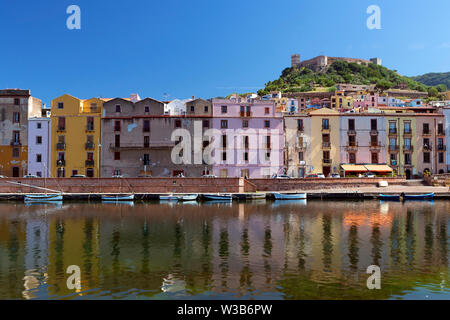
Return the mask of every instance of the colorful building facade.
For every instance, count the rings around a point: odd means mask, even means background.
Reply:
[[[52,100],[51,105],[51,170],[52,177],[70,177],[76,175],[84,175],[87,177],[99,177],[100,167],[101,116],[104,99],[95,98],[84,100],[66,94]]]
[[[50,177],[51,167],[51,119],[49,118],[37,117],[28,119],[28,174],[34,175],[40,177]]]

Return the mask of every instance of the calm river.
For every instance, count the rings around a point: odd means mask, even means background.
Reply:
[[[178,204],[151,203],[111,204],[70,202],[59,205],[26,205],[16,202],[0,202],[0,299],[273,299],[450,299],[449,242],[450,201],[394,203],[373,201],[347,202],[318,201],[298,202],[276,202],[264,200],[244,203]],[[369,265],[378,265],[381,269],[381,290],[368,290],[366,284],[369,275],[365,272]],[[81,273],[81,289],[70,290],[67,286],[67,268],[72,265],[79,266]]]

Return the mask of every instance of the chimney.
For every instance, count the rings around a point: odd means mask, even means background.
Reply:
[[[192,96],[192,100],[195,100],[195,96]]]

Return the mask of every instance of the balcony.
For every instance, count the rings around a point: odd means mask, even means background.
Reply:
[[[56,166],[58,167],[65,166],[66,164],[66,163],[64,159],[60,159],[56,161]]]
[[[332,162],[332,160],[328,158],[327,159],[323,159],[323,164],[325,164],[330,165]]]
[[[432,151],[432,145],[430,144],[424,144],[423,147],[423,151]]]
[[[406,152],[413,152],[413,146],[411,145],[404,145],[403,147],[403,151]]]
[[[322,132],[329,132],[331,127],[332,126],[328,125],[326,126],[322,126]]]
[[[353,136],[356,135],[356,130],[352,129],[349,129],[347,132],[347,133],[349,136]]]
[[[403,135],[407,136],[412,135],[412,130],[404,130],[403,133]]]
[[[389,151],[393,152],[397,152],[399,150],[399,146],[397,145],[389,145]]]
[[[331,143],[329,142],[323,142],[322,145],[322,149],[331,149]]]
[[[438,145],[437,150],[440,151],[446,151],[446,145]]]
[[[377,129],[371,129],[370,131],[370,135],[373,136],[380,134],[379,133]]]
[[[164,149],[171,148],[175,146],[175,142],[173,141],[152,141],[147,144],[139,143],[122,143],[119,145],[114,144],[116,143],[111,143],[110,145],[110,149],[115,151],[124,150],[130,150],[151,149]]]
[[[397,135],[397,128],[389,128],[389,135]]]
[[[65,150],[66,148],[66,144],[64,143],[57,143],[56,146],[56,150]]]
[[[429,130],[423,130],[422,135],[425,136],[430,136],[431,135],[431,131]]]
[[[95,149],[95,144],[92,142],[87,142],[85,145],[85,149],[90,150]]]
[[[95,163],[94,160],[91,160],[89,159],[85,161],[85,165],[86,167],[90,167],[94,166]]]
[[[94,126],[92,125],[87,125],[85,131],[87,132],[91,132],[95,131]]]
[[[349,151],[357,151],[358,147],[358,144],[356,143],[348,143],[346,147],[346,150]]]
[[[307,143],[297,143],[296,148],[299,150],[306,150],[307,148]]]
[[[445,136],[445,131],[442,131],[438,130],[437,135],[440,136]]]
[[[66,131],[66,128],[64,127],[58,127],[57,130],[58,132],[62,132]]]
[[[370,151],[371,150],[375,150],[375,151],[379,150],[383,147],[381,142],[373,142],[375,143],[371,143],[369,146]]]
[[[17,147],[22,145],[20,140],[16,140],[18,141],[11,141],[10,145],[14,147]]]
[[[297,129],[298,132],[304,132],[304,127],[302,126],[298,126]]]

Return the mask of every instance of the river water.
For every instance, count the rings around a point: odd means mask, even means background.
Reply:
[[[310,201],[278,202],[259,200],[245,203],[160,203],[156,202],[111,204],[70,202],[62,204],[27,205],[17,202],[0,202],[0,299],[450,299],[449,268],[450,230],[450,201],[423,202],[334,201]],[[369,265],[379,266],[381,271],[381,289],[368,290],[367,284]],[[79,266],[81,288],[68,288],[67,281],[72,273],[67,273],[68,266]]]

